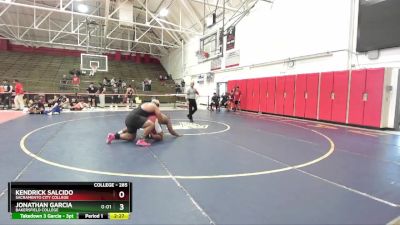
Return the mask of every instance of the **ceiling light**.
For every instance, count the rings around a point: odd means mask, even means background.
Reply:
[[[87,6],[83,4],[79,4],[77,8],[79,12],[86,13],[88,12],[88,6]]]
[[[168,14],[168,9],[162,9],[159,13],[160,16],[163,17],[167,16]]]

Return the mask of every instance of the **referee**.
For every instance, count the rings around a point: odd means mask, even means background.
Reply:
[[[190,86],[186,92],[187,96],[188,97],[186,97],[189,103],[189,114],[186,116],[189,118],[190,122],[193,122],[193,114],[197,111],[196,94],[199,95],[198,91],[194,88],[194,84],[193,80],[190,84]]]

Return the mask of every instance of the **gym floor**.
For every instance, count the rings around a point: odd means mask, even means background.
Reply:
[[[369,224],[386,224],[400,216],[400,136],[394,133],[354,128],[275,116],[240,112],[212,112],[199,110],[194,116],[195,124],[188,123],[185,111],[165,111],[172,118],[177,130],[185,136],[177,138],[167,135],[164,141],[154,144],[148,148],[136,147],[133,142],[116,141],[109,145],[105,143],[105,134],[122,129],[127,112],[80,112],[49,116],[31,115],[16,117],[0,124],[0,181],[0,224],[23,224],[28,221],[12,221],[7,211],[7,181],[129,181],[133,183],[133,216],[129,221],[89,220],[73,221],[79,224]],[[72,224],[68,221],[29,221],[29,224]]]

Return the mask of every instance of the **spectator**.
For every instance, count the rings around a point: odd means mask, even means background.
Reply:
[[[67,96],[62,96],[61,108],[64,109],[69,109],[71,106],[71,102],[70,104],[69,98],[65,97]]]
[[[54,95],[53,98],[48,100],[47,106],[50,107],[54,106],[55,104],[59,99],[60,98],[59,95]]]
[[[44,110],[44,114],[51,115],[56,114],[60,114],[62,110],[61,105],[63,101],[63,97],[58,96],[60,95],[55,95],[53,100],[50,100],[52,104],[52,105],[49,110],[45,111]]]
[[[29,108],[34,104],[34,100],[32,99],[28,99],[30,100],[27,100],[26,104],[28,108],[28,112],[29,110]]]
[[[183,78],[181,81],[181,86],[183,94],[185,91],[185,82]]]
[[[101,84],[100,84],[100,89],[99,87],[97,94],[98,92],[99,96],[100,108],[104,108],[105,106],[105,100],[106,86]]]
[[[127,84],[124,80],[123,80],[121,84],[121,88],[124,89],[128,88],[127,87],[126,88]]]
[[[219,102],[220,98],[215,92],[212,97],[210,106],[210,110],[213,111],[213,108],[215,105],[216,111],[220,111]]]
[[[45,99],[45,95],[41,95],[43,94],[39,95],[38,96],[38,102],[39,102],[44,105],[45,105],[46,101]]]
[[[143,82],[143,91],[147,91],[148,85],[148,79],[145,79]]]
[[[73,103],[72,107],[69,109],[72,111],[80,111],[86,108],[89,108],[90,106],[90,105],[81,100],[82,101],[79,101],[75,103]]]
[[[236,86],[233,92],[233,100],[234,106],[233,111],[240,110],[240,104],[241,96],[241,92],[239,88],[239,86]]]
[[[64,74],[61,81],[62,81],[62,84],[66,85],[68,83],[68,79],[66,74]]]
[[[89,87],[87,89],[87,93],[89,94],[88,98],[90,106],[93,107],[97,107],[96,94],[98,90],[97,87],[95,87],[93,83],[90,83]]]
[[[72,84],[78,86],[80,85],[80,78],[76,75],[78,74],[74,74],[72,80]]]
[[[76,95],[72,97],[70,103],[71,107],[72,106],[77,103],[78,103],[78,98],[77,93],[74,94]]]
[[[104,77],[102,85],[103,84],[105,86],[109,86],[110,84],[110,82],[107,77]]]
[[[81,72],[79,68],[75,68],[74,71],[75,74],[79,77],[80,77],[82,73]]]
[[[190,87],[186,92],[187,95],[186,98],[189,104],[189,114],[186,116],[189,118],[190,122],[193,122],[193,115],[197,110],[196,94],[197,95],[199,95],[199,92],[194,88],[194,84],[193,80],[190,84]]]
[[[159,78],[160,82],[161,81],[164,79],[162,75],[160,75]]]
[[[168,79],[168,75],[165,75],[164,78],[165,81],[169,80]]]
[[[14,80],[15,88],[15,95],[14,102],[16,111],[17,110],[23,110],[24,106],[24,102],[23,98],[24,94],[23,85],[16,79]]]
[[[135,90],[131,87],[133,86],[129,85],[126,91],[126,94],[125,94],[127,101],[126,100],[127,104],[127,108],[133,107],[134,98]]]
[[[176,82],[175,88],[176,94],[178,94],[182,93],[181,86],[177,83]]]
[[[116,110],[118,108],[117,104],[118,104],[119,93],[119,89],[116,83],[115,82],[112,88],[113,95],[112,96],[112,103],[110,107],[111,109],[114,107],[114,103],[115,105]]]
[[[75,75],[80,76],[81,75],[81,71],[78,69],[77,68],[73,68],[70,72],[71,75]]]
[[[60,81],[60,90],[65,90],[67,86],[68,81],[67,80],[67,75],[66,77],[65,73]]]
[[[223,96],[222,94],[221,105],[220,103],[221,107],[223,107],[228,108],[229,94],[227,91]]]
[[[35,96],[32,103],[29,108],[28,110],[29,114],[43,114],[45,110],[45,107],[39,96]]]
[[[116,82],[114,77],[113,77],[110,82],[111,86],[112,88]]]
[[[3,80],[3,87],[4,93],[2,95],[2,103],[3,109],[11,109],[12,104],[11,103],[13,87],[9,84],[8,80]]]
[[[121,87],[122,83],[122,81],[120,77],[117,82],[118,87]]]
[[[152,80],[148,80],[148,91],[151,91],[151,86]]]

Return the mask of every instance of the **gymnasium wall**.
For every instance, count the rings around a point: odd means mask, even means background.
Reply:
[[[222,70],[215,71],[214,81],[201,83],[197,86],[202,95],[209,95],[215,91],[215,82],[224,82],[229,80],[251,78],[330,71],[334,71],[365,68],[388,67],[400,67],[400,48],[396,48],[381,50],[378,59],[369,59],[365,53],[355,53],[355,48],[357,33],[358,0],[304,0],[300,1],[288,0],[276,0],[273,5],[260,1],[252,11],[236,26],[236,39],[235,50],[240,50],[240,66],[226,69],[222,62]],[[173,74],[175,79],[185,78],[187,84],[191,80],[197,80],[197,75],[209,72],[211,65],[210,61],[198,64],[195,53],[199,48],[199,37],[194,37],[185,44],[184,49],[177,49],[171,52],[169,56],[160,59],[167,72]],[[294,60],[294,66],[290,67],[287,62],[289,58]]]

